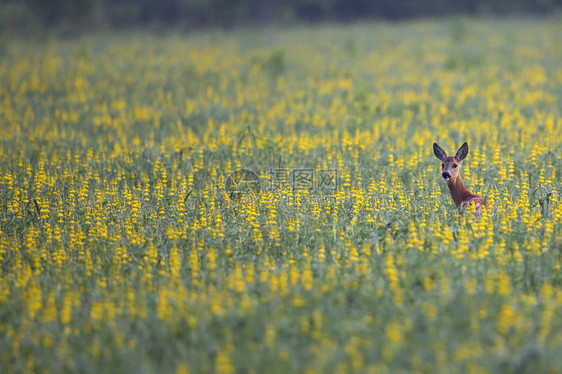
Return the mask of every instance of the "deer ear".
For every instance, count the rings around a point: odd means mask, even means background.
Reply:
[[[455,156],[457,158],[461,161],[465,159],[465,158],[468,154],[468,144],[467,142],[463,142],[465,143],[460,147]]]
[[[469,148],[468,149],[468,144],[465,142],[459,149],[457,152],[455,157],[461,161],[465,159],[468,154]]]
[[[433,143],[433,150],[436,157],[440,160],[444,160],[447,156],[446,152],[436,143]]]

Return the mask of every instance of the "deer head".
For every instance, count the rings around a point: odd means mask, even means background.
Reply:
[[[433,150],[435,155],[442,163],[442,176],[447,182],[456,180],[460,174],[460,167],[462,162],[468,154],[469,149],[466,141],[458,150],[455,156],[447,156],[446,152],[436,143],[433,144]]]

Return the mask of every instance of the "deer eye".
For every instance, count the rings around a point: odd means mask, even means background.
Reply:
[[[457,164],[453,164],[453,168],[457,168]]]

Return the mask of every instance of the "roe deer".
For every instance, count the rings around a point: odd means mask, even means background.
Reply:
[[[460,173],[460,167],[462,162],[466,157],[469,151],[468,144],[465,142],[458,150],[455,156],[447,156],[446,152],[436,143],[433,144],[433,150],[435,155],[442,163],[442,176],[446,181],[455,205],[461,210],[469,204],[473,202],[478,213],[481,209],[481,208],[486,206],[486,202],[484,198],[470,192],[463,184]]]

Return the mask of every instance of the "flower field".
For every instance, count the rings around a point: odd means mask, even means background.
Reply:
[[[0,54],[0,362],[1,373],[200,373],[400,373],[554,373],[562,371],[562,64],[562,23],[552,18],[488,20],[468,19],[298,27],[291,29],[212,31],[192,35],[125,33],[118,36],[95,35],[69,40],[48,39],[43,43],[7,41]],[[487,198],[488,206],[481,217],[457,213],[431,148],[434,140],[452,154],[466,140],[471,148],[460,173],[470,190]]]

